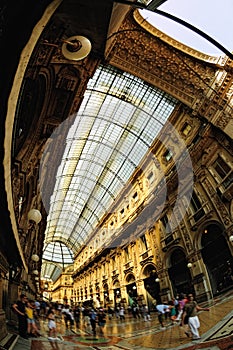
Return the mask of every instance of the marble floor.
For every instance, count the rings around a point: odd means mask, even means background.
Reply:
[[[223,298],[209,302],[210,312],[200,312],[199,317],[201,325],[200,331],[201,339],[197,341],[190,340],[184,333],[183,328],[178,325],[172,325],[167,321],[165,329],[162,330],[158,322],[156,313],[152,315],[151,321],[145,321],[142,319],[134,319],[130,316],[126,316],[125,322],[115,318],[107,321],[104,331],[104,335],[99,334],[98,326],[96,336],[92,335],[90,327],[85,328],[82,320],[80,326],[70,329],[66,329],[63,320],[59,318],[57,320],[58,341],[50,341],[48,338],[47,319],[40,318],[40,331],[42,336],[38,338],[32,338],[28,340],[19,337],[12,350],[46,350],[50,349],[63,350],[77,350],[81,349],[90,350],[118,350],[124,350],[139,349],[143,350],[168,349],[185,349],[192,350],[196,349],[229,350],[233,350],[233,293],[230,294]]]

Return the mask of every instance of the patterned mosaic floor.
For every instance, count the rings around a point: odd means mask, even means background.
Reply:
[[[28,341],[20,338],[12,350],[46,350],[50,349],[63,350],[132,350],[136,349],[145,350],[164,350],[173,349],[192,350],[197,349],[210,350],[233,350],[233,294],[226,298],[210,305],[210,312],[200,312],[199,317],[201,324],[200,333],[202,338],[197,341],[192,341],[184,335],[184,330],[178,325],[171,326],[169,320],[165,330],[161,330],[157,318],[156,314],[152,315],[152,320],[147,322],[141,319],[136,320],[128,317],[124,322],[114,319],[108,321],[104,330],[104,336],[99,335],[97,328],[97,335],[93,336],[90,329],[84,327],[81,322],[80,328],[65,329],[63,321],[57,323],[57,325],[60,341],[49,341],[47,335],[47,320],[40,321],[42,337]]]

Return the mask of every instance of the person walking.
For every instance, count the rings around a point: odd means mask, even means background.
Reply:
[[[108,315],[108,319],[111,320],[114,314],[114,311],[109,305],[107,311]]]
[[[18,317],[18,325],[19,335],[24,338],[27,339],[28,339],[27,332],[27,320],[26,309],[26,305],[28,300],[25,294],[21,294],[20,296],[20,300],[19,300],[14,304],[12,306],[13,309],[16,313]]]
[[[119,313],[120,321],[126,320],[125,319],[124,311],[125,313],[124,308],[123,306],[122,306],[120,306]]]
[[[97,314],[94,308],[92,308],[90,312],[90,322],[92,330],[93,335],[96,336],[96,326],[97,318]]]
[[[40,334],[35,322],[34,313],[35,307],[32,300],[29,300],[26,305],[25,310],[25,312],[27,316],[27,335],[30,336],[40,336]]]
[[[168,304],[169,304],[170,310],[170,316],[171,324],[173,325],[175,324],[176,316],[176,310],[174,300],[175,299],[171,300],[170,300]]]
[[[142,311],[143,311],[144,322],[145,321],[150,321],[151,319],[149,311],[148,306],[144,304],[143,307]]]
[[[101,308],[100,308],[97,315],[98,319],[99,331],[101,336],[105,335],[104,334],[104,331],[103,330],[105,326],[106,322],[106,315],[103,309]]]
[[[184,305],[182,317],[182,325],[184,325],[184,322],[185,318],[188,318],[188,323],[190,330],[190,332],[187,331],[184,333],[188,336],[192,336],[192,340],[197,340],[201,338],[199,334],[200,322],[197,314],[199,310],[200,311],[209,311],[209,308],[206,308],[200,307],[194,299],[193,294],[189,294],[187,303]]]
[[[180,293],[179,297],[178,298],[178,312],[177,316],[175,320],[180,323],[181,321],[182,316],[183,312],[183,309],[187,300],[186,301],[183,293]]]
[[[165,330],[164,318],[165,320],[165,314],[168,307],[168,305],[164,304],[158,304],[157,306],[156,304],[156,309],[158,312],[158,320],[163,330],[164,328]]]
[[[39,300],[35,300],[35,304],[34,302],[35,306],[35,308],[38,318],[40,315],[40,304]]]
[[[57,337],[57,332],[55,318],[55,309],[53,308],[51,308],[48,313],[48,327],[49,329],[48,340],[59,340],[61,339]]]
[[[79,306],[77,305],[76,305],[73,311],[74,318],[76,327],[79,327],[80,323],[80,317],[81,311]]]
[[[86,328],[90,326],[90,308],[87,306],[85,306],[82,313],[83,314],[84,326]]]

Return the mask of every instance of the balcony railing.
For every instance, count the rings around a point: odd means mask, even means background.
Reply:
[[[190,219],[191,226],[193,226],[199,221],[207,215],[210,214],[211,210],[207,202],[203,204],[196,212],[189,216],[189,221]]]

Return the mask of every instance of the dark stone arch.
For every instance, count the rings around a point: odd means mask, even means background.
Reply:
[[[144,287],[146,291],[146,296],[147,300],[146,301],[150,312],[155,310],[155,305],[161,303],[160,288],[160,286],[158,276],[156,269],[156,268],[153,264],[149,264],[144,267],[143,272],[143,276],[145,276],[144,281]]]
[[[201,254],[207,270],[211,285],[213,296],[229,288],[233,287],[233,283],[232,279],[233,273],[233,261],[231,253],[228,244],[224,235],[224,231],[222,227],[217,223],[209,223],[203,230],[201,241]]]
[[[191,292],[194,293],[191,276],[189,269],[187,266],[187,261],[186,256],[184,252],[181,248],[177,248],[171,252],[170,258],[170,262],[168,270],[169,277],[171,282],[174,294],[175,295],[181,293],[182,293],[186,294]]]

